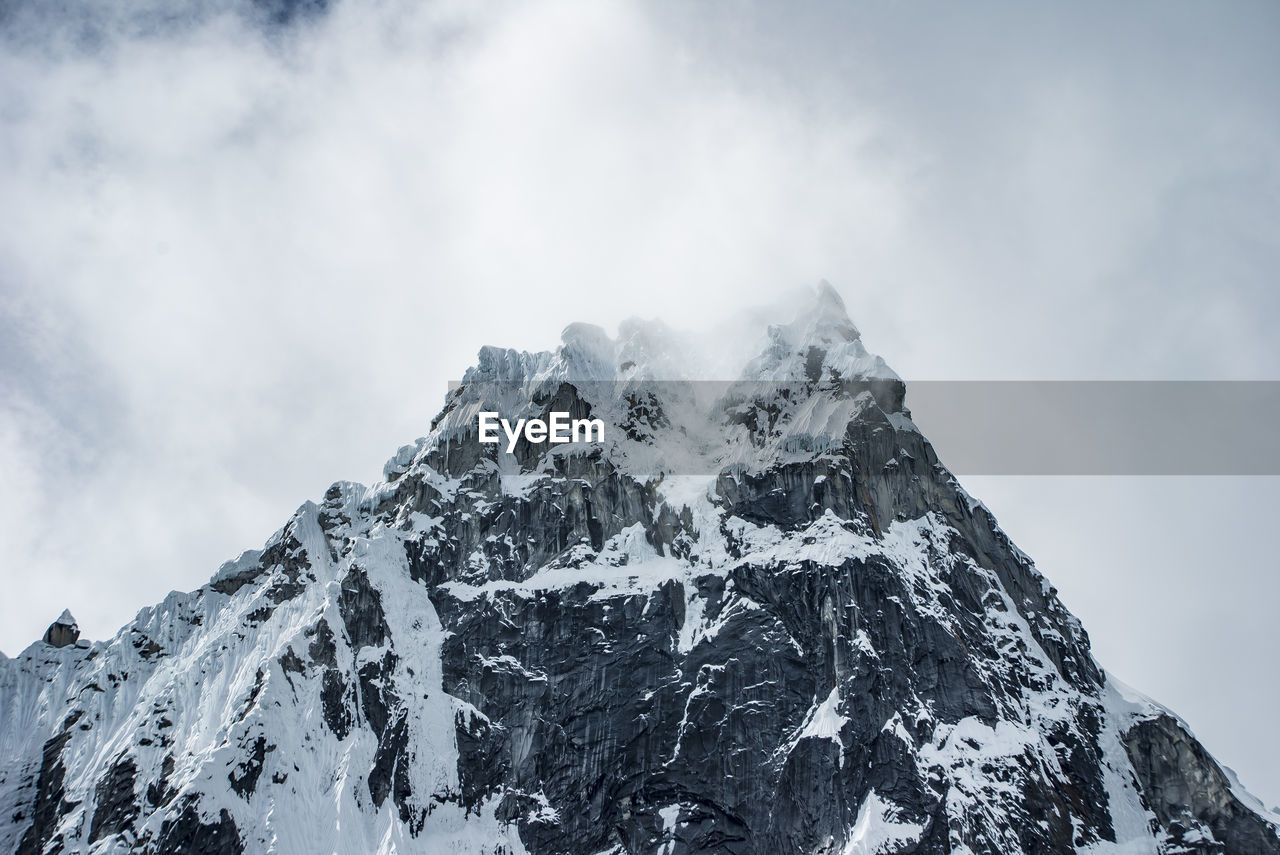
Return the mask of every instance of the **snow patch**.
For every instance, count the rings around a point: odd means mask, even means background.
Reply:
[[[847,841],[841,851],[842,855],[884,855],[901,850],[918,842],[924,829],[922,824],[902,821],[900,808],[883,799],[872,790],[868,794],[860,807],[858,817]]]

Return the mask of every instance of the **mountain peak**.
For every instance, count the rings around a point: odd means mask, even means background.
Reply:
[[[901,379],[880,357],[867,351],[861,340],[859,330],[849,317],[842,298],[829,282],[822,280],[799,309],[791,322],[768,326],[766,345],[760,354],[748,364],[745,375],[749,379],[777,381],[798,381],[882,380],[900,383]]]
[[[822,279],[816,287],[809,307],[801,312],[790,326],[802,328],[807,337],[817,338],[827,341],[855,341],[860,339],[860,332],[849,316],[844,302],[838,292],[827,280]]]
[[[575,322],[565,327],[561,334],[562,344],[559,353],[567,377],[580,380],[612,380],[615,374],[615,342],[604,329],[594,324]]]
[[[42,639],[45,643],[58,648],[65,647],[75,644],[79,637],[80,632],[77,622],[68,609],[64,609],[57,619],[47,629]]]
[[[1276,824],[1177,718],[1110,681],[1092,658],[1085,630],[985,508],[972,502],[901,407],[904,384],[864,347],[835,290],[822,284],[760,342],[761,323],[740,334],[683,338],[655,322],[624,322],[615,339],[594,326],[570,325],[555,352],[485,348],[423,440],[398,452],[379,485],[333,484],[321,503],[307,502],[267,543],[224,565],[206,587],[147,608],[112,638],[88,646],[68,611],[17,660],[0,660],[0,852],[374,852],[435,851],[548,854],[867,851],[1052,853],[1164,851],[1280,855]],[[589,409],[610,431],[578,448],[482,442],[478,415],[493,410],[515,419]],[[646,378],[708,370],[695,359],[720,348],[740,370],[742,350],[760,354],[746,382],[669,383]]]

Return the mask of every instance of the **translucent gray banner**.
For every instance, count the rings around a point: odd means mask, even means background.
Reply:
[[[1280,381],[915,381],[908,384],[907,403],[919,428],[930,439],[944,464],[958,474],[1027,475],[1280,475]]]
[[[572,381],[575,393],[556,392],[564,380],[450,383],[451,405],[472,402],[455,414],[469,420],[480,407],[523,416],[581,396],[586,408],[617,426],[634,415],[634,408],[661,414],[654,438],[659,441],[661,424],[705,436],[709,423],[731,430],[744,404],[786,411],[817,394],[847,401],[866,392],[885,413],[895,413],[905,404],[915,425],[931,441],[942,463],[958,475],[1280,475],[1280,381],[913,381],[905,385],[894,377],[840,382],[702,381]],[[840,445],[844,422],[834,418],[824,429],[831,436],[810,435],[804,448],[816,450]],[[710,458],[674,456],[670,463],[676,472],[710,462]],[[764,436],[770,431],[752,415],[750,425]],[[896,415],[890,422],[903,430],[911,425]]]

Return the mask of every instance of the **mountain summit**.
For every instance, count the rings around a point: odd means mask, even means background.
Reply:
[[[534,353],[485,347],[421,440],[401,448],[372,487],[342,481],[300,508],[266,544],[222,566],[207,585],[142,611],[112,639],[87,646],[39,642],[0,665],[0,852],[34,853],[663,853],[845,853],[1280,853],[1280,825],[1198,742],[1176,715],[1110,678],[1093,659],[1085,632],[1030,561],[953,478],[911,420],[902,380],[865,348],[836,291],[826,285],[790,319],[762,330],[756,351],[727,383],[698,378],[699,345],[656,322],[627,322],[615,338],[590,325],[569,325],[557,351]],[[605,440],[589,444],[481,444],[476,416],[491,410],[513,419],[561,411],[605,421]]]
[[[65,609],[49,627],[42,638],[45,643],[55,647],[64,647],[76,643],[79,637],[79,629],[78,624],[69,609]]]

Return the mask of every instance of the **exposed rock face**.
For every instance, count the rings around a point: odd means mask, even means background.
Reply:
[[[1125,745],[1149,806],[1169,835],[1170,849],[1194,853],[1229,853],[1239,855],[1275,852],[1275,827],[1242,804],[1226,774],[1174,716],[1162,712],[1138,719],[1124,735]]]
[[[87,649],[38,646],[0,666],[0,735],[0,850],[156,852],[693,853],[1280,853],[1276,825],[1171,715],[1108,679],[1093,660],[1084,630],[986,510],[962,491],[909,419],[902,382],[866,349],[831,291],[792,324],[771,329],[743,384],[729,384],[709,402],[687,385],[645,383],[646,348],[669,349],[665,330],[631,328],[617,345],[596,329],[575,324],[555,355],[485,349],[424,440],[397,453],[380,485],[334,484],[320,505],[307,503],[266,546],[225,565],[206,587],[145,610],[113,639]],[[514,417],[555,409],[604,418],[613,431],[594,449],[521,445],[510,455],[476,440],[474,414],[483,407]]]
[[[79,638],[80,632],[77,622],[68,610],[64,610],[57,620],[49,626],[42,639],[46,644],[60,648],[75,644]]]

